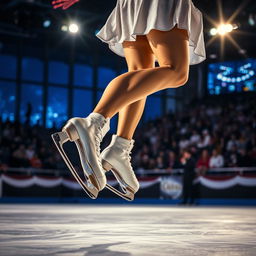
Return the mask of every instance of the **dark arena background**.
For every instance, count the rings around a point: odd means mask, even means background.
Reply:
[[[118,75],[127,72],[125,59],[114,54],[105,43],[101,42],[95,35],[103,25],[116,4],[116,0],[81,0],[67,10],[53,9],[50,0],[1,0],[0,5],[0,228],[0,255],[73,255],[119,255],[123,256],[134,255],[177,255],[256,256],[256,71],[256,2],[252,0],[193,0],[195,6],[203,13],[204,31],[207,59],[198,65],[190,66],[189,80],[183,87],[162,90],[147,97],[144,113],[134,135],[135,145],[132,152],[132,165],[140,183],[140,189],[132,202],[128,202],[105,188],[96,200],[90,199],[73,177],[62,159],[51,138],[51,134],[60,130],[70,117],[85,117],[93,110],[109,82]],[[184,171],[180,162],[181,153],[187,146],[193,150],[196,161],[196,175],[193,180],[191,200],[184,202],[185,193]],[[70,142],[65,145],[65,149],[72,158],[75,168],[81,171],[77,148]],[[102,150],[109,144],[112,134],[116,133],[118,114],[111,119],[111,128],[100,145]],[[108,183],[118,188],[118,182],[108,173]]]

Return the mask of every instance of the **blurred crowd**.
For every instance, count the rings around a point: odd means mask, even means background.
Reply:
[[[193,147],[196,158],[198,170],[203,174],[210,168],[221,167],[249,167],[256,166],[256,115],[255,96],[237,96],[229,99],[220,96],[189,103],[186,110],[176,114],[170,113],[158,118],[139,125],[134,135],[135,145],[132,151],[132,165],[135,171],[141,168],[144,169],[157,171],[163,169],[171,170],[180,167],[180,157],[183,149],[189,147]],[[50,169],[66,169],[65,164],[53,143],[51,139],[50,134],[58,130],[54,128],[50,129],[44,128],[39,125],[31,126],[27,123],[23,124],[6,120],[3,122],[0,118],[0,170],[6,170],[10,167],[28,167]],[[105,137],[102,144],[102,149],[107,146]],[[109,144],[111,134],[107,134],[108,142]]]
[[[6,170],[10,167],[21,167],[25,168],[30,167],[36,168],[53,169],[60,169],[65,168],[65,166],[60,155],[58,153],[53,144],[49,135],[55,130],[51,129],[46,129],[39,125],[31,126],[28,124],[22,124],[19,122],[11,122],[7,120],[3,123],[0,119],[0,169]]]
[[[189,147],[193,147],[197,164],[198,171],[203,174],[210,168],[233,167],[249,167],[256,166],[256,114],[255,95],[218,96],[211,97],[200,101],[196,100],[186,106],[186,110],[175,114],[170,113],[164,116],[148,122],[137,128],[134,138],[136,147],[133,156],[133,166],[136,168],[151,169],[174,169],[180,167],[180,157],[184,148]]]

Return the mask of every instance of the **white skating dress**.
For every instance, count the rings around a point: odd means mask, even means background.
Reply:
[[[104,25],[96,35],[99,39],[108,44],[109,48],[118,55],[124,57],[124,52],[122,46],[123,41],[136,41],[136,35],[145,35],[152,29],[167,31],[173,28],[177,24],[178,28],[187,30],[189,37],[190,65],[201,63],[206,58],[203,31],[203,23],[202,14],[194,5],[191,0],[117,0],[116,6],[112,11]]]

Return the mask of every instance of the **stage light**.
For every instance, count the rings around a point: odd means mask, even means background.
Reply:
[[[217,29],[218,34],[223,35],[224,35],[231,32],[233,30],[233,26],[230,24],[220,24]]]
[[[230,85],[229,88],[230,91],[235,91],[235,86],[234,85]]]
[[[48,27],[51,25],[51,21],[49,20],[45,20],[43,23],[43,27],[47,28]]]
[[[239,49],[239,51],[238,52],[243,55],[246,54],[246,50],[244,49]]]
[[[255,20],[256,14],[255,16],[251,14],[250,14],[248,18],[248,22],[250,26],[254,26],[255,24]]]
[[[256,73],[252,70],[250,72],[249,70],[249,75],[252,76]]]
[[[210,31],[210,35],[214,36],[214,34],[215,36],[218,32],[216,28],[211,28]]]
[[[69,30],[68,29],[67,25],[62,25],[61,28],[61,30],[65,32]]]
[[[214,54],[210,54],[209,57],[212,59],[216,59],[217,57],[217,55],[213,53]]]
[[[72,22],[69,26],[69,32],[73,33],[77,33],[79,30],[79,28],[77,24],[73,23]]]
[[[216,28],[211,28],[210,31],[210,35],[214,36],[218,34],[220,35],[224,35],[231,32],[233,30],[238,28],[239,27],[235,24],[231,25],[233,24],[221,24]]]
[[[233,30],[237,29],[238,27],[238,25],[236,24],[232,24]]]

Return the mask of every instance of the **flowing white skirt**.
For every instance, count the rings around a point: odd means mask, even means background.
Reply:
[[[99,39],[108,44],[111,50],[120,56],[124,57],[124,52],[122,46],[123,41],[136,41],[136,35],[145,35],[152,29],[167,31],[173,28],[177,24],[178,28],[187,30],[189,37],[190,65],[197,64],[206,59],[203,31],[203,23],[202,14],[194,5],[191,0],[117,0],[116,6],[112,11],[104,25],[96,35]]]

